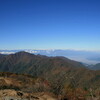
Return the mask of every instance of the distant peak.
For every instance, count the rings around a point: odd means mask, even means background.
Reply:
[[[14,54],[26,55],[33,55],[30,53],[25,51],[21,51]]]

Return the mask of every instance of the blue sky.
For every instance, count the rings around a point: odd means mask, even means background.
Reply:
[[[100,0],[0,0],[0,49],[73,49],[92,50],[100,50]]]

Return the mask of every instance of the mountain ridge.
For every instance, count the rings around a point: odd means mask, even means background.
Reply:
[[[36,54],[37,56],[37,54],[49,56],[63,56],[71,59],[74,60],[85,63],[89,64],[93,64],[100,63],[100,60],[97,60],[97,58],[100,58],[100,51],[92,51],[80,50],[76,50],[72,49],[74,50],[70,49],[43,49],[45,50],[39,49],[21,49],[19,50],[0,50],[0,53],[3,54],[13,54],[17,52],[24,51],[34,54]]]
[[[59,65],[61,62],[63,66],[63,62],[65,65],[64,66],[68,64],[71,66],[76,66],[74,67],[81,66],[85,66],[80,63],[69,59],[64,57],[49,57],[42,55],[44,56],[40,55],[36,55],[32,54],[22,51],[14,54],[11,54],[6,56],[0,60],[0,66],[4,69],[1,71],[7,71],[8,70],[12,72],[14,70],[10,68],[15,66],[16,68],[16,65],[21,64],[25,63],[24,64],[23,66],[21,65],[19,65],[19,67],[23,67],[25,64],[27,64],[25,65],[29,67],[32,66],[34,67],[37,63],[39,67],[40,66],[44,65],[44,66],[49,64],[50,63],[54,65],[54,63],[55,65],[57,61]],[[40,61],[40,65],[39,64]],[[57,64],[56,66],[58,66]],[[42,63],[43,62],[45,63]]]
[[[91,69],[96,70],[100,70],[100,63],[98,63],[94,65],[93,66]]]

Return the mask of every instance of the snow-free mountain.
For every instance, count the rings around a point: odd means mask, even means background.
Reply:
[[[67,50],[63,49],[48,49],[44,50],[30,49],[23,49],[25,50],[21,49],[19,50],[0,50],[0,53],[3,54],[11,54],[21,51],[30,52],[28,53],[36,54],[37,56],[37,54],[49,56],[63,56],[71,59],[74,60],[88,64],[95,64],[100,63],[100,51],[91,51],[77,50],[73,50],[65,49]]]

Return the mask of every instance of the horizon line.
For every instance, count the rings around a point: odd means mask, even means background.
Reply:
[[[40,49],[36,48],[38,49],[35,48],[33,49],[0,49],[1,50],[10,50],[8,51],[13,50],[22,50],[20,51],[25,50],[53,50],[51,51],[56,50],[67,50],[80,51],[85,51],[96,52],[100,52],[100,50],[97,50],[93,49],[95,50],[85,49],[76,49],[66,48],[62,49],[64,48],[60,49],[62,48],[53,49],[55,48],[42,49],[43,48]]]

